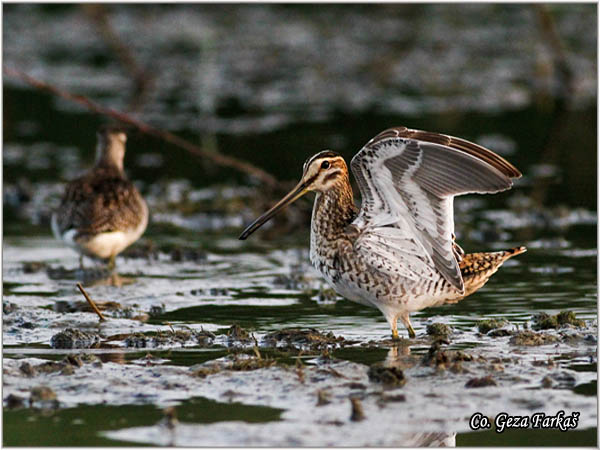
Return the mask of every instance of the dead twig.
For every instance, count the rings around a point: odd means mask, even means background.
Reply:
[[[81,105],[92,112],[109,117],[138,129],[141,132],[161,139],[185,150],[192,154],[209,160],[218,165],[239,171],[258,179],[273,189],[278,189],[280,185],[276,178],[267,172],[249,163],[230,156],[208,151],[172,133],[154,127],[123,112],[102,106],[83,95],[74,94],[32,77],[25,73],[13,68],[4,68],[5,75],[25,82],[35,88],[58,96]]]
[[[87,293],[82,286],[81,283],[77,283],[77,286],[80,291],[87,301],[90,306],[98,316],[100,321],[106,321],[106,319],[98,308],[94,302]]]

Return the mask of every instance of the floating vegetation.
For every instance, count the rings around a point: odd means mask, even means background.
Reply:
[[[51,338],[50,342],[52,347],[58,349],[88,348],[90,348],[98,344],[100,340],[99,336],[95,334],[83,332],[77,329],[72,328],[68,328],[56,334]]]
[[[147,348],[168,347],[190,345],[195,344],[210,345],[214,338],[214,334],[201,330],[199,333],[192,330],[161,330],[156,332],[140,333],[132,333],[124,337],[119,335],[118,339],[123,340],[125,347],[142,348]]]
[[[491,375],[489,375],[484,377],[478,378],[473,378],[467,381],[465,385],[466,388],[479,388],[483,387],[496,386],[498,385]]]
[[[246,344],[252,341],[253,337],[250,333],[243,328],[237,324],[234,324],[228,329],[226,333],[229,344],[234,343]]]
[[[5,94],[10,110],[4,141],[3,352],[4,445],[108,446],[117,443],[178,446],[291,447],[456,445],[457,434],[470,433],[464,405],[485,405],[491,418],[500,411],[523,416],[536,411],[580,410],[580,425],[575,433],[559,433],[555,445],[568,444],[582,436],[596,446],[597,408],[596,165],[588,164],[595,148],[596,83],[596,9],[593,4],[570,7],[465,5],[456,28],[456,7],[439,5],[354,7],[257,5],[93,6],[103,14],[88,23],[89,9],[79,6],[14,5],[4,7],[6,65],[44,80],[47,87],[82,94],[102,110],[110,109],[151,125],[158,134],[131,134],[129,174],[147,199],[152,218],[145,237],[120,255],[115,275],[88,259],[80,271],[75,253],[50,239],[50,213],[60,199],[64,181],[77,176],[93,158],[93,135],[99,120],[74,102],[33,90],[8,75]],[[534,251],[506,265],[504,272],[465,302],[415,314],[416,339],[391,340],[379,312],[348,302],[328,287],[310,266],[306,224],[310,221],[310,200],[288,209],[257,240],[241,246],[238,232],[279,195],[271,182],[257,182],[256,171],[223,170],[220,162],[240,158],[276,176],[282,187],[312,149],[330,148],[350,158],[383,123],[414,126],[467,137],[509,157],[524,172],[517,191],[501,196],[459,196],[455,202],[457,242],[470,251],[524,244]],[[107,321],[101,322],[74,287],[79,280]],[[203,155],[200,159],[171,145],[179,135]],[[494,445],[488,432],[469,435],[480,445]],[[532,318],[532,311],[577,311]],[[410,24],[429,30],[413,40]],[[535,445],[533,430],[520,430],[525,441]],[[78,124],[75,134],[50,124]],[[571,136],[578,136],[578,145],[564,149]],[[556,39],[544,31],[555,21]],[[322,38],[333,34],[333,44],[322,46]],[[57,425],[74,433],[56,433]],[[440,313],[445,323],[432,323]],[[525,149],[539,148],[538,157]]]
[[[46,386],[36,386],[31,389],[30,394],[29,402],[31,406],[46,408],[56,408],[59,404],[56,393],[50,388]]]
[[[469,354],[462,351],[458,351],[442,349],[442,345],[449,343],[445,340],[437,339],[430,347],[427,354],[422,358],[422,364],[444,370],[449,368],[458,372],[462,371],[461,363],[467,361],[465,362],[473,361],[474,358]]]
[[[399,368],[395,367],[386,367],[382,362],[369,366],[368,376],[370,381],[381,383],[389,387],[398,387],[403,386],[406,382],[406,378],[403,371]]]
[[[478,322],[477,325],[479,332],[483,334],[486,334],[491,331],[497,329],[507,326],[509,323],[506,319],[486,319]]]
[[[345,339],[342,337],[337,337],[331,332],[323,333],[313,328],[307,330],[303,329],[290,328],[268,333],[263,340],[264,344],[271,346],[279,346],[283,345],[298,349],[322,350],[326,348],[335,347],[344,345]]]
[[[354,422],[361,421],[365,420],[366,418],[362,405],[361,400],[357,397],[350,397],[351,408],[351,413],[350,420]]]
[[[528,330],[524,330],[518,332],[511,337],[509,341],[511,345],[528,346],[536,346],[549,344],[554,343],[560,340],[557,336],[544,333],[539,333],[534,331]]]
[[[441,323],[431,323],[433,324],[428,324],[426,330],[428,335],[436,337],[444,337],[446,338],[452,334],[452,327],[448,325]]]
[[[43,261],[28,261],[22,263],[23,272],[27,274],[32,274],[46,269],[47,267],[47,263]]]
[[[223,359],[216,360],[202,365],[193,367],[193,375],[202,378],[224,371],[244,372],[273,367],[278,363],[275,359],[268,358],[264,358],[261,356],[254,356],[242,354],[235,354]]]
[[[581,327],[585,327],[585,321],[576,318],[575,312],[570,311],[562,311],[555,315],[550,315],[543,312],[533,316],[533,323],[532,328],[536,330],[555,329],[561,328],[566,326]]]

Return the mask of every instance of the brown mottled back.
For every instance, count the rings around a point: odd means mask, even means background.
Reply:
[[[144,206],[142,197],[131,181],[127,180],[121,171],[114,167],[102,165],[95,168],[89,173],[73,181],[68,184],[58,212],[57,219],[58,225],[61,232],[71,229],[78,229],[78,238],[103,232],[132,229],[136,227],[142,219]]]

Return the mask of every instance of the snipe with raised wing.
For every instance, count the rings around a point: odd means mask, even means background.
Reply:
[[[513,179],[522,175],[512,164],[486,148],[465,140],[440,134],[398,127],[386,130],[369,141],[352,159],[351,167],[362,195],[361,209],[355,206],[347,165],[339,154],[325,150],[308,159],[304,165],[302,179],[292,191],[245,229],[239,239],[245,239],[284,207],[310,191],[317,193],[312,213],[310,255],[311,262],[339,294],[350,300],[380,309],[390,325],[393,338],[398,338],[397,319],[402,320],[411,338],[416,336],[409,319],[409,313],[429,307],[456,302],[481,288],[507,259],[526,251],[525,247],[518,247],[505,251],[465,254],[454,240],[453,200],[455,196],[470,193],[495,193],[511,188]]]

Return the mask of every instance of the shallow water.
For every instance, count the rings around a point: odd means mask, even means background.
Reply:
[[[139,116],[198,142],[216,142],[218,151],[247,159],[284,180],[296,180],[304,160],[320,148],[333,148],[349,159],[371,136],[388,126],[400,124],[461,135],[496,149],[525,173],[512,191],[492,196],[466,196],[455,200],[456,237],[467,252],[527,246],[528,252],[507,262],[482,290],[456,305],[426,310],[412,315],[417,340],[392,344],[386,322],[378,311],[348,302],[331,293],[308,262],[308,199],[245,242],[236,240],[241,228],[276,199],[247,177],[208,165],[175,148],[137,134],[129,137],[126,167],[147,200],[153,216],[144,238],[117,260],[118,276],[102,277],[100,268],[77,272],[77,256],[50,237],[49,214],[58,201],[64,181],[86,169],[92,159],[94,132],[100,119],[10,81],[5,85],[4,148],[3,331],[4,445],[106,445],[283,446],[440,445],[597,445],[597,289],[595,8],[564,8],[557,22],[577,74],[575,99],[568,108],[558,107],[551,90],[532,73],[543,72],[548,55],[534,35],[535,14],[512,6],[473,5],[457,18],[450,5],[399,8],[231,7],[226,11],[207,6],[171,8],[114,8],[114,26],[118,32],[148,37],[134,46],[143,63],[160,56],[154,87]],[[129,81],[79,9],[5,6],[4,64],[12,64],[117,108],[128,103]],[[567,432],[535,430],[471,431],[468,420],[475,411],[493,417],[504,410],[518,416],[561,411],[581,413],[578,429]],[[517,333],[533,327],[536,313],[555,313],[572,310],[586,325],[539,332],[547,343],[528,347],[511,342]],[[90,341],[75,349],[53,348],[52,337],[70,328],[86,333]],[[104,323],[86,308],[75,282],[80,280],[95,302],[107,302]],[[426,327],[434,322],[450,325],[453,332],[437,352]],[[479,320],[504,317],[509,322],[497,336],[478,332]],[[400,46],[408,49],[383,72],[367,70]],[[405,378],[386,384],[368,373],[381,367]],[[337,30],[335,43],[323,50],[315,36],[327,36],[333,23]],[[496,385],[467,389],[466,382],[490,376]],[[68,30],[76,46],[66,46],[55,29]],[[306,60],[327,68],[305,74]],[[234,323],[251,333],[248,339],[230,329]],[[287,340],[270,333],[300,329]],[[417,20],[428,33],[408,34]],[[360,403],[364,419],[352,407],[351,397]],[[45,399],[33,387],[51,388]],[[276,32],[283,37],[276,43],[266,37]],[[318,341],[301,341],[306,332]],[[491,20],[482,28],[481,15]]]

